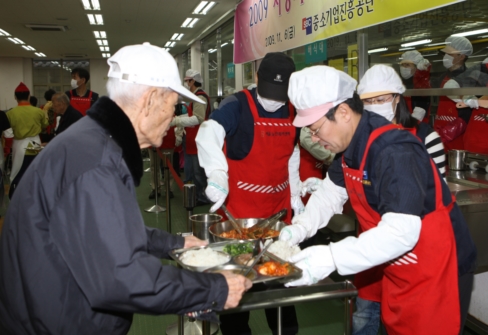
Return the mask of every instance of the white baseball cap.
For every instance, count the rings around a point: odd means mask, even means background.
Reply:
[[[184,78],[185,80],[192,79],[201,84],[203,84],[203,80],[200,72],[196,70],[192,69],[188,69]]]
[[[110,67],[107,77],[116,78],[123,82],[145,85],[153,87],[162,87],[169,88],[178,93],[197,102],[202,103],[202,100],[185,88],[181,83],[177,65],[173,57],[166,51],[160,47],[154,46],[147,42],[142,44],[126,46],[117,51],[114,55],[106,61]]]
[[[322,65],[309,67],[297,72],[291,74],[288,91],[288,96],[291,102],[297,108],[297,115],[292,124],[297,127],[301,127],[311,125],[322,117],[332,108],[338,105],[348,99],[353,97],[357,83],[358,82],[344,72],[331,67]]]
[[[447,45],[442,49],[439,51],[450,54],[463,54],[468,56],[472,55],[473,51],[473,48],[471,42],[466,37],[460,36],[449,36],[445,41]]]
[[[386,65],[378,64],[367,70],[358,86],[358,93],[361,99],[365,99],[387,94],[394,93],[401,94],[405,92],[405,88],[400,77],[392,67]]]

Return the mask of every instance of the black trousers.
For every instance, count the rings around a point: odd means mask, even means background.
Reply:
[[[252,333],[248,324],[250,315],[250,312],[243,312],[239,313],[227,314],[220,315],[220,322],[221,320],[220,328],[223,335],[251,335]],[[294,335],[298,333],[298,323],[294,306],[286,306],[282,308],[282,334],[287,335]],[[266,318],[269,326],[272,331],[273,335],[277,335],[277,308],[265,309]]]
[[[9,192],[9,199],[12,199],[13,194],[20,181],[20,180],[25,172],[36,156],[37,155],[25,155],[24,158],[22,165],[18,173],[12,182],[11,181]]]

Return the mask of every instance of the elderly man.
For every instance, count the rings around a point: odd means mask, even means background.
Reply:
[[[304,212],[293,219],[292,225],[283,229],[279,238],[295,244],[313,235],[328,223],[333,214],[341,214],[342,208],[348,197],[357,216],[363,233],[326,246],[312,246],[289,259],[303,269],[303,277],[289,285],[313,284],[336,270],[343,275],[354,274],[378,266],[383,270],[381,292],[371,292],[372,296],[380,295],[382,319],[389,334],[458,334],[469,304],[476,258],[476,250],[465,221],[447,186],[424,146],[414,135],[389,122],[381,116],[364,110],[362,102],[355,92],[356,81],[343,72],[326,66],[314,66],[293,74],[290,80],[289,97],[299,112],[293,123],[298,127],[307,126],[313,137],[327,149],[339,155],[330,166],[326,178],[312,195]],[[369,285],[366,279],[361,285]]]
[[[181,85],[176,64],[172,56],[161,48],[145,43],[122,48],[108,60],[110,67],[107,85],[108,97],[101,98],[85,117],[50,143],[28,171],[18,189],[18,194],[10,204],[0,240],[0,324],[4,329],[3,334],[126,334],[130,327],[133,313],[180,314],[223,309],[237,306],[242,294],[252,285],[248,279],[231,273],[219,274],[196,273],[170,266],[163,266],[158,258],[167,256],[171,249],[201,245],[205,243],[194,237],[177,237],[163,231],[145,227],[136,198],[135,187],[139,185],[143,172],[141,148],[160,146],[173,114],[179,93],[191,99],[199,99]]]
[[[52,96],[52,106],[54,113],[60,116],[58,124],[54,134],[58,135],[64,131],[74,123],[84,116],[78,111],[70,105],[70,101],[67,95],[63,93],[59,93]]]

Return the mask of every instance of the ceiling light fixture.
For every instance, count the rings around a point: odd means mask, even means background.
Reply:
[[[87,16],[91,25],[95,25],[97,24],[95,18],[93,14],[87,14]]]
[[[176,33],[172,35],[171,40],[176,40],[179,34],[177,33]]]
[[[100,38],[100,32],[98,31],[93,31],[95,38],[98,38],[96,39]]]
[[[227,43],[229,42],[224,42],[226,43],[221,44],[221,47],[223,47],[229,44]]]
[[[98,45],[100,46],[104,45],[103,44],[102,40],[96,40]]]
[[[368,54],[376,53],[386,51],[389,49],[385,47],[384,48],[380,48],[368,50]]]
[[[100,5],[99,0],[81,0],[84,8],[86,10],[101,10],[101,6]]]
[[[174,46],[176,42],[170,42],[172,43],[168,46],[170,47],[174,47]]]
[[[409,47],[418,45],[425,44],[432,42],[432,40],[430,39],[426,39],[422,40],[401,44],[401,47]]]
[[[409,50],[416,49],[413,47],[406,47],[402,48],[399,48],[399,51]]]
[[[105,46],[109,45],[108,44],[108,41],[106,40],[102,40],[102,44]]]
[[[8,37],[7,39],[14,43],[15,44],[26,44],[23,41],[17,38]]]
[[[164,48],[165,51],[170,51],[170,48]]]
[[[198,18],[193,18],[193,20],[189,23],[188,28],[193,28],[194,26],[199,20]]]
[[[208,1],[201,1],[198,6],[194,9],[193,14],[200,14],[200,13],[204,7],[208,4]]]
[[[182,32],[181,35],[180,33],[176,39],[177,40],[181,40],[184,35]]]
[[[102,53],[102,57],[107,58],[109,58],[111,56],[110,53]]]
[[[103,38],[106,39],[107,37],[107,35],[105,31],[100,31],[100,35],[102,39]]]
[[[216,49],[210,49],[209,48],[208,53],[213,53],[218,50]]]
[[[101,49],[99,50],[103,52],[104,50],[105,52],[105,47],[101,46],[99,48]]]
[[[436,46],[450,44],[450,42],[441,42],[439,43],[434,43],[428,44],[425,46]]]
[[[185,19],[185,20],[181,26],[182,27],[186,28],[192,20],[192,18],[189,18]]]
[[[452,36],[468,36],[480,34],[488,33],[488,29],[481,29],[477,30],[466,32],[458,33],[450,35]]]
[[[210,1],[206,7],[202,10],[200,14],[205,15],[215,6],[216,2],[212,1]]]
[[[167,43],[166,41],[165,47],[169,47],[171,43],[169,40]]]
[[[98,25],[102,25],[104,24],[103,17],[101,14],[95,14],[95,18]]]
[[[34,48],[30,46],[22,45],[23,48],[29,51],[34,51],[37,49],[34,49]]]
[[[2,29],[0,29],[0,36],[11,36],[9,33]]]
[[[46,57],[46,55],[42,53],[38,52],[36,52],[35,55],[39,57]]]

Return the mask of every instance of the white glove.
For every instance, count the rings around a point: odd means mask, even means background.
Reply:
[[[417,64],[417,69],[421,71],[423,71],[427,70],[430,65],[430,61],[424,58]]]
[[[229,192],[228,180],[228,176],[226,172],[222,170],[214,170],[210,175],[208,179],[208,184],[205,192],[210,201],[214,202],[214,205],[210,208],[210,212],[214,212],[221,207],[225,200]]]
[[[313,246],[305,249],[294,256],[290,257],[289,261],[292,262],[303,271],[302,276],[300,279],[284,284],[288,287],[293,286],[312,285],[330,275],[336,268],[329,246],[325,245],[321,245],[317,246]]]
[[[478,109],[479,107],[478,99],[474,96],[470,95],[471,96],[463,96],[463,102],[468,106],[473,109]]]
[[[306,239],[307,235],[307,232],[304,226],[298,224],[294,225],[293,224],[291,225],[285,226],[280,232],[279,239],[280,241],[284,241],[288,242],[291,246],[294,246]]]
[[[297,196],[291,196],[291,206],[293,210],[295,215],[298,215],[302,213],[305,209],[305,207],[301,199],[300,195],[295,195]]]
[[[301,183],[301,196],[304,197],[307,193],[311,194],[317,190],[322,182],[322,180],[318,178],[312,177]]]
[[[198,119],[195,115],[190,117],[186,114],[174,117],[170,124],[170,126],[183,127],[188,127],[195,126],[199,124],[199,120]]]
[[[421,121],[422,121],[425,116],[426,112],[425,109],[424,109],[420,107],[415,107],[413,111],[412,116],[413,117],[418,120]]]
[[[300,156],[300,150],[297,144],[294,148],[293,152],[289,159],[288,165],[289,177],[290,191],[292,199],[291,198],[292,204],[292,208],[294,202],[293,197],[300,196],[300,185],[301,183],[299,174]],[[295,203],[298,207],[299,205],[296,200]],[[295,212],[296,215],[299,212]],[[303,203],[302,206],[303,208]]]

